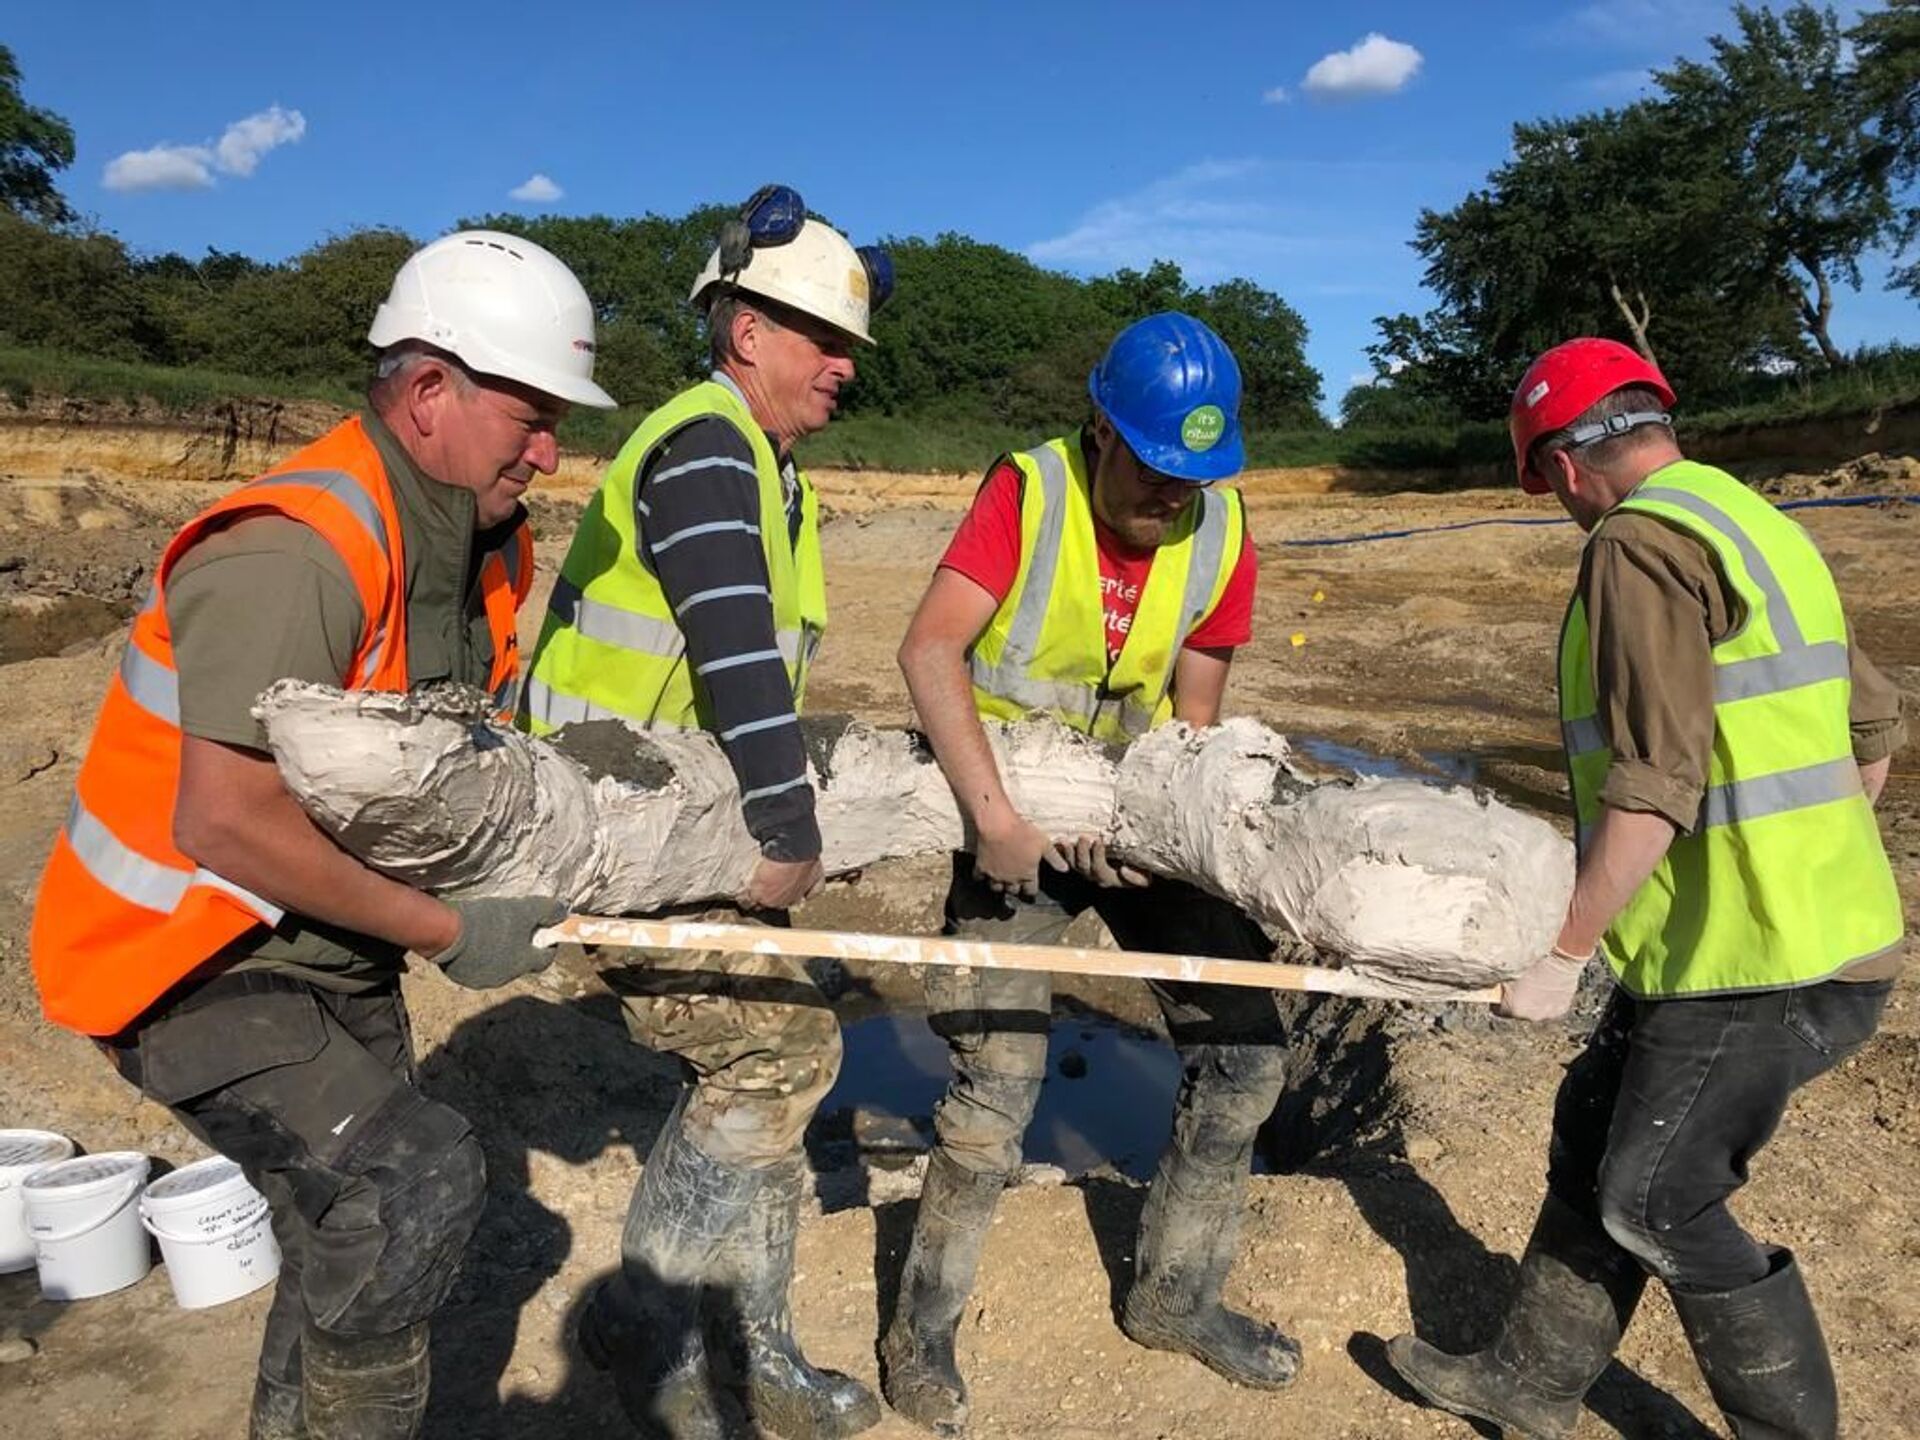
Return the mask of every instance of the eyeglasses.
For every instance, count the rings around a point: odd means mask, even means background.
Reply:
[[[1140,462],[1138,466],[1138,478],[1142,484],[1152,489],[1159,490],[1175,486],[1194,491],[1209,489],[1217,481],[1212,480],[1193,480],[1182,477],[1165,474],[1154,470]]]
[[[736,273],[745,268],[754,249],[776,248],[791,243],[801,232],[809,215],[801,195],[789,185],[773,184],[760,187],[742,206],[737,217],[723,227],[720,242],[720,268],[723,273]],[[892,295],[895,283],[894,270],[890,255],[881,247],[869,245],[855,248],[869,282],[869,312],[878,312]]]

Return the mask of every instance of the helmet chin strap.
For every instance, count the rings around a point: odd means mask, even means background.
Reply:
[[[1583,448],[1607,439],[1623,435],[1634,429],[1649,425],[1672,426],[1672,417],[1669,412],[1659,411],[1625,412],[1602,420],[1577,427],[1569,432],[1569,445],[1573,448]]]

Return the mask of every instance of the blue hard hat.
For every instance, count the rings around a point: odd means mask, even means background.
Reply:
[[[1118,334],[1089,378],[1089,394],[1143,464],[1162,474],[1193,482],[1210,482],[1228,478],[1242,470],[1245,458],[1238,417],[1242,375],[1227,344],[1206,323],[1180,312],[1161,312],[1138,321]]]

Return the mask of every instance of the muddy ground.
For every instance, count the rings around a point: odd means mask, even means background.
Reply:
[[[1238,1391],[1195,1364],[1132,1346],[1113,1322],[1173,1073],[1142,991],[1115,981],[1063,995],[1041,1149],[1084,1173],[1038,1172],[1003,1203],[959,1341],[982,1437],[1366,1440],[1475,1434],[1467,1424],[1409,1404],[1383,1367],[1382,1339],[1411,1325],[1450,1349],[1487,1338],[1539,1199],[1551,1094],[1579,1039],[1574,1027],[1531,1029],[1433,1006],[1360,1016],[1370,1058],[1390,1062],[1349,1134],[1297,1125],[1270,1138],[1269,1171],[1318,1138],[1333,1143],[1303,1167],[1258,1175],[1232,1297],[1301,1337],[1308,1365],[1289,1393]],[[1324,493],[1340,476],[1268,473],[1248,485],[1262,568],[1257,639],[1236,664],[1228,705],[1291,734],[1323,768],[1388,765],[1490,786],[1508,800],[1561,816],[1550,656],[1578,537],[1546,508],[1503,489],[1434,495]],[[608,1382],[583,1364],[569,1337],[580,1298],[612,1266],[626,1197],[678,1082],[669,1067],[625,1043],[609,993],[576,955],[510,990],[475,996],[428,972],[408,978],[426,1087],[473,1118],[490,1154],[493,1197],[452,1303],[437,1324],[431,1438],[626,1434]],[[283,444],[281,416],[187,438],[68,421],[13,429],[0,495],[0,1125],[59,1129],[92,1150],[135,1148],[177,1165],[199,1153],[163,1110],[139,1100],[83,1041],[39,1022],[24,943],[31,895],[123,630],[171,527]],[[1920,1435],[1911,1412],[1919,1354],[1920,994],[1910,973],[1875,1044],[1801,1096],[1737,1206],[1748,1226],[1802,1254],[1832,1342],[1851,1435]],[[0,1416],[22,1438],[131,1434],[163,1440],[239,1437],[265,1292],[211,1311],[178,1311],[160,1269],[127,1292],[65,1306],[38,1300],[32,1273],[1,1278],[1,1349],[0,1384]],[[848,1093],[829,1100],[810,1138],[822,1203],[803,1229],[794,1298],[797,1327],[813,1357],[871,1380],[910,1217],[911,1172],[895,1168],[939,1082],[939,1057],[912,1016],[912,977],[853,967],[839,1002],[858,1029]],[[908,718],[892,650],[972,482],[963,477],[824,476],[832,623],[811,701],[885,723]],[[1870,651],[1920,703],[1920,506],[1806,511]],[[1665,1299],[1653,1295],[1591,1399],[1581,1437],[1725,1434]],[[942,864],[886,866],[809,904],[800,923],[911,932],[934,921]],[[1881,813],[1911,914],[1920,911],[1920,760],[1899,759]],[[537,503],[543,588],[567,539],[590,469],[574,465]],[[1896,460],[1835,481],[1775,480],[1783,495],[1920,489],[1920,465]],[[1482,521],[1470,528],[1342,547],[1303,546],[1308,539]],[[890,1415],[876,1437],[918,1434]]]

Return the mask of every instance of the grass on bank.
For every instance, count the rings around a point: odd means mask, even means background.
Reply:
[[[14,408],[23,408],[35,398],[74,398],[121,402],[147,400],[165,413],[176,414],[222,404],[236,397],[311,400],[347,408],[357,405],[362,397],[350,387],[325,380],[279,380],[212,370],[126,362],[33,349],[0,347],[0,392]]]
[[[66,397],[116,401],[148,400],[166,413],[180,413],[219,405],[236,396],[311,400],[351,409],[362,397],[351,387],[324,380],[275,380],[213,371],[104,360],[39,350],[0,347],[0,392],[17,408],[37,397]],[[1249,465],[1255,468],[1326,466],[1368,470],[1458,471],[1460,484],[1475,483],[1509,459],[1506,426],[1498,421],[1387,430],[1317,429],[1249,434]],[[1050,437],[1008,425],[960,417],[918,418],[858,413],[840,419],[802,446],[801,459],[813,467],[921,472],[979,473],[996,456]],[[1849,368],[1828,375],[1757,377],[1734,404],[1681,418],[1682,436],[1855,414],[1920,403],[1920,347],[1894,345],[1857,352]],[[605,458],[613,455],[647,412],[634,406],[611,412],[576,410],[561,427],[561,443],[571,451]],[[1062,417],[1063,430],[1081,417]]]

